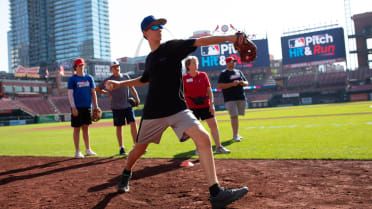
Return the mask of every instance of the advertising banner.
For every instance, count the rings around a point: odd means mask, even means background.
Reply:
[[[21,77],[36,78],[40,78],[39,72],[39,68],[41,67],[29,67],[31,68],[24,67],[20,65],[16,68],[14,76],[17,77]]]
[[[111,75],[110,66],[111,65],[95,64],[93,66],[92,64],[93,70],[93,72],[95,79],[99,80],[103,80]]]
[[[296,67],[312,65],[320,64],[330,62],[345,61],[346,57],[345,49],[344,32],[342,28],[334,28],[325,30],[308,33],[293,35],[289,36],[281,37],[281,45],[282,49],[283,65],[286,67]]]

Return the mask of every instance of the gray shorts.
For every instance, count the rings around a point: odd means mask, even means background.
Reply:
[[[168,127],[172,128],[181,142],[186,140],[190,137],[184,134],[185,130],[195,125],[201,125],[200,123],[194,115],[191,110],[187,109],[172,115],[165,117],[154,119],[146,119],[142,120],[140,126],[136,143],[140,144],[144,144],[153,143],[159,144],[163,133]]]
[[[246,103],[246,101],[244,100],[238,100],[236,101],[229,101],[225,103],[225,107],[228,111],[229,112],[230,116],[235,117],[233,116],[243,115],[241,116],[245,115]]]

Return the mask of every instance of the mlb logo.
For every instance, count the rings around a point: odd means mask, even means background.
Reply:
[[[299,37],[301,38],[290,39],[288,40],[289,48],[292,48],[305,47],[305,38],[303,37]]]
[[[217,43],[216,45],[202,46],[201,47],[201,55],[203,56],[207,56],[220,55],[220,47]]]

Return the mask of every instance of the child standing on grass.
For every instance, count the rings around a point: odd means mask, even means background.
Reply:
[[[74,75],[68,79],[68,97],[71,108],[71,125],[73,128],[73,137],[75,149],[75,158],[84,158],[84,155],[80,151],[79,145],[80,135],[80,129],[82,129],[84,142],[85,143],[86,153],[87,156],[93,156],[97,154],[92,150],[90,146],[89,131],[89,126],[92,122],[91,112],[92,104],[94,108],[98,108],[98,104],[95,89],[95,83],[93,78],[91,75],[85,74],[84,70],[85,62],[83,58],[79,58],[74,61]]]

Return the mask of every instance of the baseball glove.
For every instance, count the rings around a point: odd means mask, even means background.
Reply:
[[[257,49],[256,45],[250,40],[248,38],[246,34],[242,32],[238,32],[234,35],[236,35],[236,40],[234,44],[235,49],[239,52],[241,61],[244,62],[250,62],[256,59],[256,55]]]
[[[129,97],[128,99],[128,103],[133,107],[137,107],[139,104],[137,102],[134,97]]]
[[[102,110],[99,108],[95,108],[94,110],[93,108],[92,117],[92,121],[94,122],[98,122],[102,117]]]

